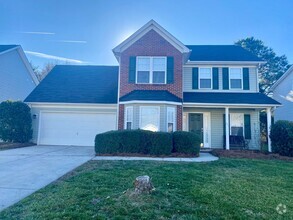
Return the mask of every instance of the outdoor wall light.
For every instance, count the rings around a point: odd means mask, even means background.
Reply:
[[[37,114],[33,114],[33,119],[37,119]]]

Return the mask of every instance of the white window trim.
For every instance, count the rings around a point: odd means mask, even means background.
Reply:
[[[165,56],[137,56],[136,59],[136,84],[149,84],[162,85],[167,84],[167,57]],[[139,57],[140,58],[149,58],[150,60],[150,70],[149,83],[139,83],[137,82],[138,76],[137,78],[138,74],[138,70],[137,65]],[[153,83],[153,59],[156,58],[164,58],[165,60],[165,79],[164,83]]]
[[[167,120],[167,126],[166,124],[167,130],[166,130],[168,133],[168,125],[169,123],[173,123],[173,132],[177,130],[176,125],[176,108],[174,107],[167,107],[167,118],[166,122]],[[168,117],[169,112],[173,112],[174,117],[172,122],[169,122]]]
[[[160,131],[160,120],[161,116],[160,111],[160,106],[140,106],[139,109],[139,129],[143,129],[141,128],[142,120],[141,116],[142,108],[149,108],[149,107],[158,109],[159,118],[158,123],[158,131]]]
[[[127,122],[131,122],[131,129],[133,129],[133,106],[128,106],[125,108],[124,117],[124,129],[127,129]],[[127,121],[127,117],[128,109],[131,109],[131,114],[132,112],[131,117],[131,121]]]
[[[212,89],[213,87],[213,78],[212,67],[199,67],[198,82],[199,86],[198,84],[199,89],[208,90]],[[200,78],[201,73],[201,69],[210,69],[211,71],[211,79],[210,77],[211,81],[211,87],[209,88],[201,88],[201,81],[200,83],[201,76]]]
[[[229,67],[229,90],[243,90],[243,67]],[[232,69],[240,69],[241,71],[241,78],[240,76],[241,82],[241,88],[231,88],[231,72],[230,70]]]
[[[231,136],[232,128],[231,130],[232,126],[231,127],[232,123],[232,115],[235,114],[241,114],[242,115],[243,123],[243,130],[242,128],[243,132],[243,138],[245,133],[244,117],[244,113],[230,113],[229,115],[230,119],[229,128],[230,132],[229,132]]]

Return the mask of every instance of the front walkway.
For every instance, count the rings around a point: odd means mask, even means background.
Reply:
[[[59,146],[34,146],[29,147],[0,151],[0,211],[9,206],[17,202],[36,191],[54,181],[75,168],[90,160],[94,157],[94,151],[93,147],[81,147]]]
[[[209,153],[200,153],[200,157],[190,158],[185,158],[167,157],[160,158],[154,157],[139,157],[115,156],[97,156],[92,160],[140,160],[159,161],[180,162],[207,162],[219,160],[217,159],[219,158],[212,155]]]

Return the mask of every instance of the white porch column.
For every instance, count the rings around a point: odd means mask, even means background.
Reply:
[[[268,146],[268,151],[271,152],[272,152],[271,144],[271,140],[269,136],[270,135],[271,125],[271,109],[270,107],[266,109],[267,117],[267,130]]]
[[[229,132],[229,108],[227,107],[225,107],[225,130],[226,138],[225,136],[226,140],[226,149],[228,150],[230,149],[229,136],[230,135]]]

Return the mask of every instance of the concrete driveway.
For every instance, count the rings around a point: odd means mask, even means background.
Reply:
[[[0,211],[9,206],[15,203],[34,192],[54,181],[65,174],[93,158],[94,156],[94,147],[58,146],[33,146],[23,148],[1,151],[0,152]]]

